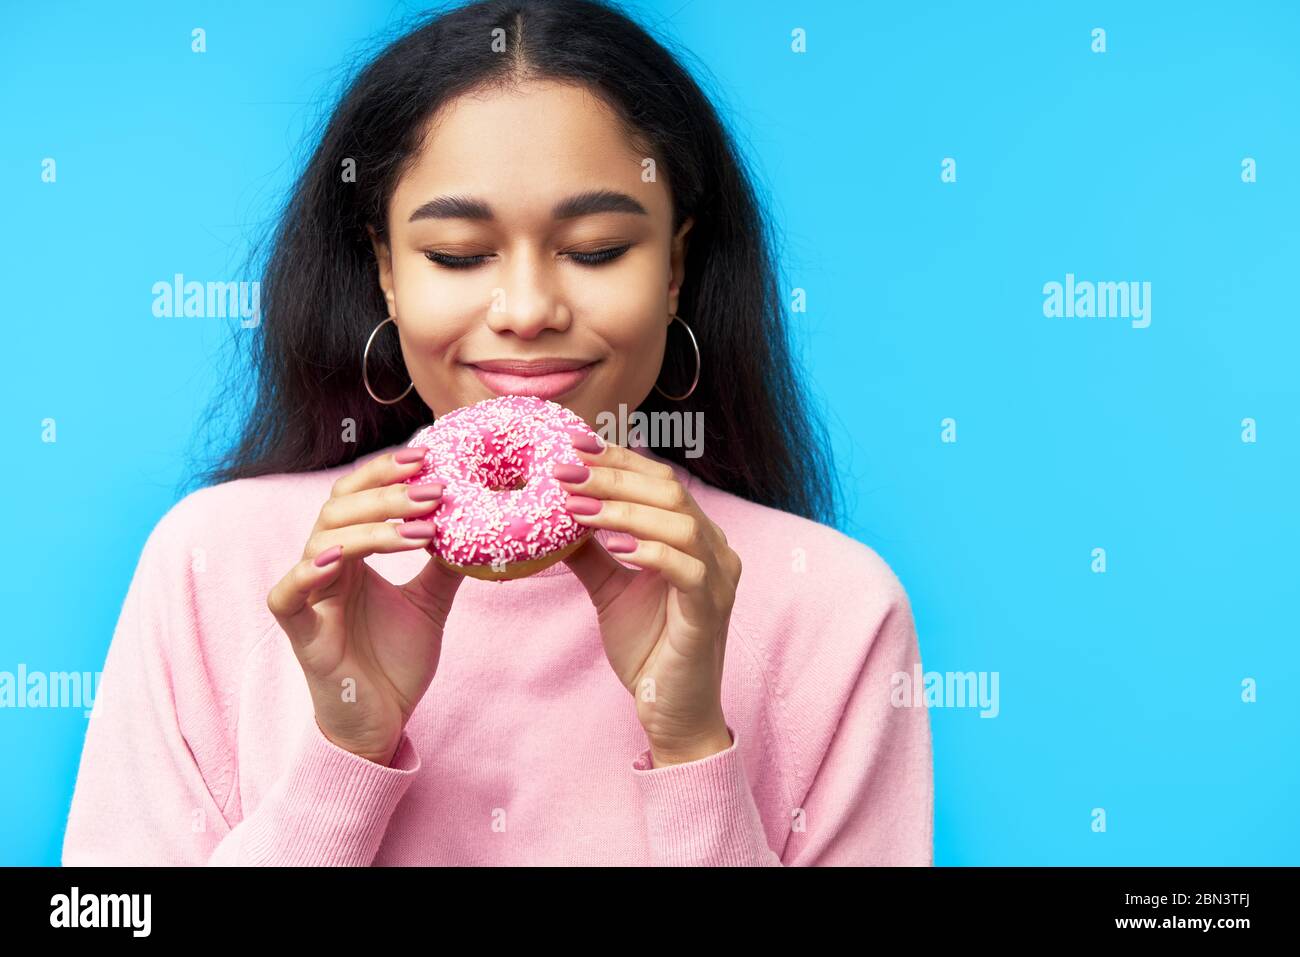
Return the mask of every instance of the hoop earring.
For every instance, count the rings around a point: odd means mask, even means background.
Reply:
[[[377,333],[386,323],[395,321],[395,316],[390,316],[378,325],[372,332],[366,344],[363,354],[362,368],[363,382],[372,399],[381,404],[394,404],[407,396],[413,387],[413,381],[411,381],[406,390],[397,398],[389,400],[382,399],[377,396],[369,383],[367,369],[368,353]]]
[[[682,323],[689,335],[696,359],[696,372],[693,380],[687,391],[681,395],[676,396],[665,393],[656,383],[654,387],[661,395],[670,400],[679,401],[688,398],[693,392],[699,382],[702,364],[700,352],[697,341],[689,325],[676,314],[672,314],[671,318]]]

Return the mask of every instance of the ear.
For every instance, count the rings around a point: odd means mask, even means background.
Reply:
[[[688,240],[688,234],[694,223],[694,217],[688,217],[683,223],[673,238],[670,259],[669,312],[675,314],[677,310],[679,294],[685,278],[685,263]]]
[[[389,315],[395,315],[395,297],[393,289],[391,256],[389,248],[377,235],[373,227],[368,224],[366,228],[374,250],[378,269],[379,282],[388,306]]]

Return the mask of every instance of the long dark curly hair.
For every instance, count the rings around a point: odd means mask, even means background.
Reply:
[[[754,502],[834,525],[839,496],[824,424],[814,412],[794,358],[776,270],[773,233],[759,205],[749,172],[711,102],[675,55],[626,14],[605,0],[483,0],[426,14],[361,68],[324,122],[318,141],[269,235],[270,253],[261,272],[262,320],[251,329],[237,329],[233,369],[205,417],[205,424],[237,422],[238,433],[209,441],[197,479],[200,484],[333,467],[405,440],[434,417],[414,389],[400,402],[385,406],[371,399],[362,382],[361,355],[369,334],[387,315],[367,225],[387,239],[387,203],[401,175],[417,154],[424,121],[448,100],[477,88],[507,87],[529,78],[583,83],[612,108],[644,155],[656,157],[671,192],[675,231],[688,216],[694,216],[678,310],[697,336],[703,362],[697,389],[683,402],[670,402],[652,391],[640,411],[704,412],[706,455],[688,459],[681,448],[654,448],[705,482]],[[367,364],[372,387],[382,396],[398,396],[408,383],[396,335],[379,335]],[[694,353],[680,328],[672,328],[660,379],[668,393],[680,392],[694,374]],[[485,56],[485,43],[501,35],[514,56]],[[353,181],[340,174],[347,160],[360,172]],[[263,262],[255,247],[248,261],[254,274]]]

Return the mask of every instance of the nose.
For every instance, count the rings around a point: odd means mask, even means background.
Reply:
[[[521,254],[511,258],[506,277],[506,287],[493,290],[493,299],[488,311],[487,325],[496,333],[513,333],[523,339],[533,339],[548,329],[563,331],[570,325],[570,312],[555,292],[557,281],[553,271],[558,267],[543,255]]]

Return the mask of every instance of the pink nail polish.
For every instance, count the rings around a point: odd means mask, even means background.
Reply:
[[[437,483],[424,483],[409,487],[408,492],[408,497],[415,502],[427,502],[440,498],[442,494],[443,486]]]
[[[626,533],[618,532],[610,535],[606,542],[605,546],[608,551],[615,553],[626,553],[634,551],[637,547],[637,540],[632,536]]]
[[[588,516],[597,514],[601,508],[601,501],[587,496],[575,495],[569,495],[566,500],[566,509],[575,514]]]
[[[432,522],[426,521],[405,522],[399,526],[398,531],[400,535],[407,538],[416,539],[431,538],[434,533],[434,526]]]
[[[574,430],[570,432],[573,446],[579,450],[591,453],[599,453],[604,447],[604,443],[598,434],[582,432]]]
[[[336,545],[320,553],[314,560],[314,564],[318,567],[324,567],[332,564],[340,558],[343,550],[341,545]]]
[[[394,454],[394,460],[399,464],[406,465],[421,461],[425,458],[427,450],[421,447],[408,447],[399,451]]]
[[[552,471],[553,476],[559,481],[576,484],[586,481],[590,474],[590,470],[585,466],[566,463],[560,463],[553,466]]]

